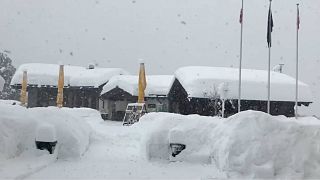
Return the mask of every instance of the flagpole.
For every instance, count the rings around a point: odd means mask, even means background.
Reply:
[[[299,43],[299,26],[300,22],[299,7],[299,2],[297,5],[297,22],[296,39],[296,86],[295,103],[295,117],[297,120],[298,114],[298,69],[299,61],[298,56],[299,58],[298,54],[299,56],[298,52],[299,54],[298,50],[299,46],[298,47]]]
[[[268,55],[269,53],[268,62],[268,96],[267,109],[267,113],[270,114],[270,88],[271,90],[270,85],[270,68],[271,64],[270,66],[271,62],[271,47],[269,47],[269,51]]]
[[[268,94],[267,109],[267,113],[270,114],[270,88],[271,90],[270,85],[270,77],[271,71],[270,73],[271,65],[271,36],[272,28],[271,30],[272,23],[271,25],[272,21],[271,22],[272,18],[272,15],[270,11],[271,11],[271,1],[273,0],[270,0],[269,8],[268,21],[268,31],[270,34],[270,38],[269,36],[270,43],[268,43],[269,52],[268,53]]]
[[[241,110],[241,88],[242,82],[241,84],[242,78],[242,54],[243,38],[243,7],[244,3],[243,0],[242,1],[241,11],[240,18],[241,27],[240,44],[240,52],[239,69],[239,79],[238,96],[238,112],[242,111]]]

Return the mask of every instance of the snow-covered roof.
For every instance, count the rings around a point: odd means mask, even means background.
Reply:
[[[124,74],[129,74],[125,70],[118,68],[101,68],[95,67],[94,69],[90,69],[83,67],[79,66],[75,66],[65,65],[64,68],[65,82],[65,86],[86,87],[98,87],[102,85],[108,81],[112,76]],[[25,70],[27,70],[28,76],[28,85],[44,85],[57,86],[58,80],[59,68],[58,64],[29,63],[30,64],[22,64],[18,69],[12,79],[11,85],[21,84],[23,72]]]
[[[158,96],[167,96],[170,90],[172,82],[175,78],[171,75],[147,75],[146,78],[147,84],[145,92],[145,96],[147,97]],[[138,96],[138,76],[132,75],[122,75],[118,76],[115,76],[110,79],[108,83],[104,86],[101,94],[104,94],[108,92],[117,87],[125,91],[134,96]]]
[[[2,91],[5,83],[5,81],[0,75],[0,91]]]
[[[186,91],[189,97],[203,98],[207,98],[215,95],[216,92],[220,97],[219,88],[223,82],[226,90],[225,97],[229,99],[238,99],[238,82],[239,72],[237,68],[217,67],[211,67],[191,66],[189,67],[183,67],[178,69],[175,73],[175,78],[179,81]],[[267,100],[267,86],[268,72],[263,70],[243,69],[242,72],[242,91],[241,95],[243,100]],[[295,79],[285,74],[276,72],[271,72],[271,101],[295,101]],[[299,81],[299,102],[313,102],[312,95],[308,85]]]

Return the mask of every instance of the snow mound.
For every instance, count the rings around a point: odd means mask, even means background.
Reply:
[[[247,111],[235,115],[227,119],[212,131],[212,157],[219,169],[248,177],[259,178],[285,177],[287,176],[299,178],[320,178],[320,122],[314,118],[299,119],[299,122],[292,118],[290,119],[283,117],[274,117],[261,112]]]
[[[256,178],[282,178],[286,177],[297,178],[320,178],[320,121],[312,117],[300,118],[296,120],[293,118],[287,118],[283,116],[271,116],[262,112],[250,111],[245,111],[225,119],[213,117],[203,117],[196,115],[183,116],[183,115],[160,113],[151,113],[143,116],[140,122],[134,125],[136,128],[140,128],[143,133],[142,149],[145,157],[149,160],[174,161],[183,161],[197,163],[211,163],[229,177]],[[178,143],[186,145],[186,149],[174,158],[171,155],[170,143]]]
[[[138,128],[141,128],[142,136],[142,152],[145,158],[149,160],[154,160],[158,159],[165,160],[169,160],[173,158],[170,155],[170,149],[169,147],[170,143],[180,143],[186,145],[186,149],[173,160],[180,160],[192,162],[208,162],[210,158],[209,143],[209,137],[210,131],[212,131],[219,122],[220,124],[219,118],[206,117],[197,115],[193,115],[185,116],[176,114],[162,113],[149,113],[141,118],[140,122],[134,125]]]
[[[73,111],[73,109],[65,108],[59,109],[55,107],[43,108],[37,108],[27,109],[18,105],[11,105],[2,101],[0,103],[0,160],[14,158],[23,154],[34,154],[36,150],[35,143],[36,131],[37,127],[47,124],[49,124],[55,127],[58,144],[58,158],[74,158],[79,157],[87,150],[92,132],[91,128],[83,117],[77,115],[80,110]]]
[[[35,136],[36,141],[47,142],[55,142],[57,140],[55,127],[54,126],[50,124],[43,123],[37,127],[36,132],[36,138]]]

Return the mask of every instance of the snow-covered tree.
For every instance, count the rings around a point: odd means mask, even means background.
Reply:
[[[228,83],[220,83],[218,87],[218,91],[220,96],[220,98],[222,102],[221,116],[224,117],[225,117],[225,102],[227,98],[228,90],[229,92],[228,87]]]
[[[213,85],[207,89],[204,89],[204,97],[207,97],[209,100],[209,107],[213,108],[212,110],[214,115],[220,115],[221,113],[220,111],[221,107],[220,94],[219,96],[218,87],[217,89],[216,85]]]
[[[6,53],[0,52],[0,75],[5,81],[5,82],[2,93],[1,91],[0,94],[0,99],[17,99],[18,95],[18,91],[17,93],[14,89],[11,89],[10,84],[12,78],[16,70],[16,68],[12,65],[12,61],[8,56]]]

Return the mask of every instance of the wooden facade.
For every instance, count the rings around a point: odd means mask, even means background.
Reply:
[[[134,96],[120,88],[117,87],[101,95],[100,104],[100,112],[105,116],[104,119],[108,119],[113,120],[122,121],[125,114],[126,106],[127,108],[128,103],[136,103],[139,97],[135,96]],[[146,106],[147,108],[147,112],[168,112],[168,100],[166,96],[159,96],[155,95],[151,97],[145,97]]]
[[[200,98],[188,97],[188,94],[180,82],[176,79],[173,84],[170,91],[168,96],[169,100],[169,112],[183,114],[185,115],[190,114],[197,114],[207,116],[212,116],[221,115],[222,103],[221,99],[217,98]],[[294,117],[294,110],[295,102],[287,101],[271,101],[270,105],[271,107],[271,115],[284,115],[288,117]],[[258,111],[267,112],[267,101],[261,100],[241,100],[241,111],[250,110],[254,110]],[[230,99],[225,101],[225,117],[227,117],[237,113],[238,111],[237,106],[238,108],[238,99]],[[308,106],[311,102],[298,102],[299,107],[302,104]]]
[[[99,110],[99,97],[102,90],[103,84],[99,88],[87,87],[74,87],[68,86],[64,87],[64,93],[63,91],[64,99],[64,107],[68,107],[73,108],[86,107]],[[44,86],[28,85],[28,107],[32,108],[33,107],[41,107],[56,106],[57,94],[57,86]],[[22,85],[14,85],[13,88],[20,89]]]

